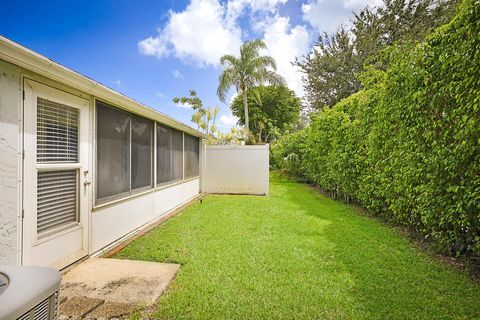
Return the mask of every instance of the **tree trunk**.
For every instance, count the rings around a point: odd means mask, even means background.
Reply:
[[[245,127],[246,129],[248,135],[250,131],[249,128],[249,123],[248,110],[247,93],[247,88],[245,88],[242,90],[243,100],[244,109],[245,125]]]

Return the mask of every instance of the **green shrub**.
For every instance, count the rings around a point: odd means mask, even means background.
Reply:
[[[273,163],[281,164],[280,160],[293,153],[298,155],[298,163],[290,171],[311,181],[334,194],[354,199],[371,211],[393,221],[413,227],[425,236],[434,240],[439,247],[454,255],[467,254],[480,257],[480,0],[467,0],[461,5],[456,17],[448,24],[438,29],[424,42],[413,47],[397,46],[391,48],[385,53],[390,65],[386,71],[372,70],[362,75],[366,89],[341,101],[331,109],[325,110],[313,116],[311,125],[300,132],[282,138],[272,148]]]
[[[270,149],[270,164],[273,169],[279,169],[285,171],[289,174],[294,175],[302,179],[304,179],[302,164],[303,152],[307,134],[306,130],[303,130],[287,135],[288,138],[281,139],[272,145]]]

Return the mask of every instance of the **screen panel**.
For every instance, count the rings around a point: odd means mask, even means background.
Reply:
[[[183,179],[183,133],[180,131],[172,129],[172,181],[178,181]]]
[[[153,138],[153,122],[144,118],[138,116],[132,115],[131,147],[131,190],[146,187],[152,185],[152,178]]]
[[[199,138],[186,134],[184,134],[185,138],[185,177],[186,179],[199,176]]]
[[[172,140],[170,128],[159,124],[157,124],[157,184],[162,184],[171,181],[172,174],[171,173],[171,144]]]
[[[97,170],[96,175],[97,179],[97,199],[99,199],[130,191],[130,129],[131,123],[129,113],[97,101],[97,139],[96,144],[97,164]]]

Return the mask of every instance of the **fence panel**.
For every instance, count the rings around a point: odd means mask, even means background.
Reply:
[[[269,189],[269,145],[253,145],[243,146],[239,145],[219,146],[207,145],[205,149],[204,187],[204,191],[208,193],[268,195]]]

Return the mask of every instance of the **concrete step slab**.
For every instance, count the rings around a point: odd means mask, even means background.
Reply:
[[[84,318],[89,319],[106,319],[119,318],[123,316],[128,315],[134,312],[138,308],[134,305],[130,304],[119,303],[113,302],[106,302],[101,305],[90,313]]]
[[[91,298],[83,297],[71,297],[61,304],[59,308],[59,313],[64,316],[70,317],[70,319],[81,319],[91,312],[97,307],[104,303],[104,300],[100,299]]]
[[[90,258],[70,270],[62,276],[62,283],[60,293],[60,299],[67,299],[60,307],[60,316],[96,318],[110,318],[120,317],[126,313],[132,312],[137,307],[151,307],[166,290],[180,268],[178,264],[161,263],[118,259]],[[89,306],[99,301],[102,303],[95,305],[87,312]],[[75,303],[80,305],[75,307]]]

